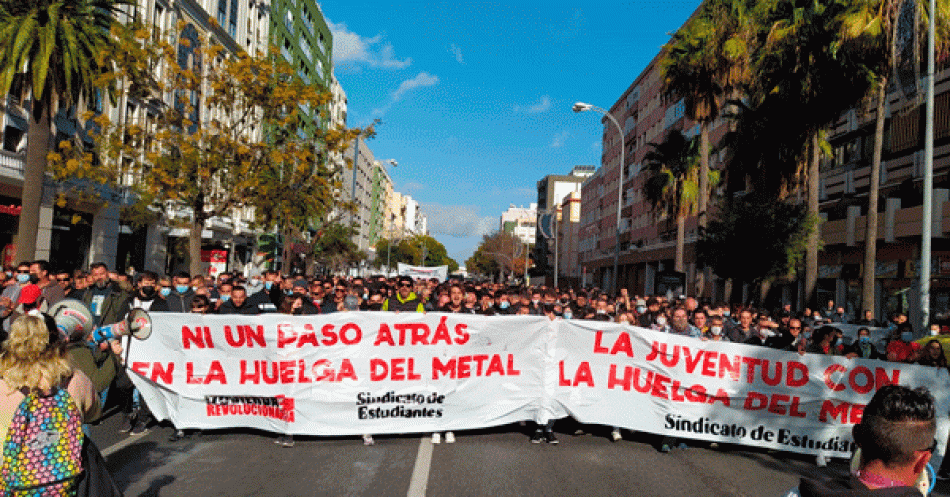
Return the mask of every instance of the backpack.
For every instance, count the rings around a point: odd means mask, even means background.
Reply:
[[[26,398],[21,402],[10,423],[3,446],[3,459],[0,468],[0,496],[49,496],[74,495],[78,478],[83,473],[82,452],[84,437],[82,429],[82,415],[69,393],[63,388],[54,388],[50,394],[44,395],[35,391],[24,391]]]

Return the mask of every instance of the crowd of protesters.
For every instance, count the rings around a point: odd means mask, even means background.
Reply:
[[[617,296],[597,289],[561,290],[543,286],[513,286],[497,283],[451,280],[373,277],[360,278],[288,276],[269,270],[258,276],[224,273],[212,278],[180,272],[165,277],[146,270],[133,275],[112,271],[104,264],[95,263],[86,271],[54,271],[46,261],[34,261],[5,269],[0,278],[3,288],[0,298],[0,338],[4,338],[13,320],[35,308],[44,311],[64,298],[78,299],[88,306],[97,326],[118,322],[134,307],[153,312],[188,312],[208,314],[246,314],[281,313],[299,315],[313,315],[354,311],[432,312],[490,315],[543,315],[553,319],[578,319],[622,323],[703,340],[735,342],[793,352],[866,358],[947,368],[950,349],[950,326],[932,323],[925,338],[918,338],[904,313],[896,313],[888,320],[878,320],[871,310],[855,320],[831,300],[822,308],[793,310],[789,304],[777,309],[763,309],[745,305],[703,302],[691,297],[672,299],[661,296],[637,296],[622,288]],[[76,368],[83,370],[104,398],[110,388],[122,392],[123,431],[143,433],[151,421],[121,367],[122,346],[117,342],[90,345],[86,337],[68,337],[72,346],[70,358]],[[558,443],[550,424],[537,429],[531,441]],[[433,434],[433,442],[455,442],[454,433]],[[678,441],[664,437],[659,450],[668,452]],[[276,442],[292,447],[293,438],[283,437]],[[618,427],[610,433],[615,442],[622,438]],[[850,336],[845,336],[843,324],[857,330]],[[364,444],[373,444],[372,435],[363,435]],[[186,435],[181,430],[175,430],[173,441]]]

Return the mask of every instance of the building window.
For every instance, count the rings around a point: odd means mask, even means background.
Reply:
[[[227,24],[227,0],[218,0],[218,5],[217,20],[219,25],[223,27]]]
[[[238,6],[238,0],[231,0],[230,18],[228,26],[228,33],[233,37],[237,36],[236,28],[237,30]]]

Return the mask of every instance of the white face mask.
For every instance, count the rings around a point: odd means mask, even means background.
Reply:
[[[667,321],[665,316],[658,316],[656,319],[656,323],[661,326],[666,325],[666,323]]]
[[[717,336],[721,335],[722,331],[722,327],[718,326],[714,326],[710,328],[710,330],[711,334]]]

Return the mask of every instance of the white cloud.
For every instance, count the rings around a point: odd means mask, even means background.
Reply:
[[[402,82],[399,86],[391,95],[392,99],[396,101],[400,100],[404,94],[416,88],[432,86],[438,84],[439,80],[438,77],[427,72],[421,72],[413,78]]]
[[[450,52],[454,57],[457,62],[464,65],[464,59],[460,48],[454,43],[450,45]]]
[[[569,131],[561,131],[555,135],[552,139],[550,146],[553,148],[559,148],[564,145],[566,140],[569,136]]]
[[[398,87],[390,95],[388,100],[382,107],[374,109],[372,113],[375,117],[380,117],[386,113],[395,103],[399,101],[409,92],[418,88],[433,86],[439,83],[439,77],[424,71],[418,74],[414,77],[410,79],[402,81]]]
[[[448,206],[436,204],[422,204],[420,208],[427,215],[428,228],[431,233],[459,237],[481,236],[496,231],[499,217],[493,216],[480,217],[478,214],[479,208],[475,206],[452,205]]]
[[[539,114],[548,111],[551,107],[552,104],[549,95],[545,95],[540,97],[539,101],[527,106],[516,105],[512,107],[515,112],[523,112],[529,114]]]
[[[358,67],[362,65],[393,69],[402,69],[408,67],[411,63],[411,58],[406,58],[401,60],[395,57],[394,48],[390,43],[382,43],[383,35],[377,35],[371,38],[362,36],[349,30],[343,22],[338,24],[327,21],[333,35],[333,57],[334,63],[345,67]]]

